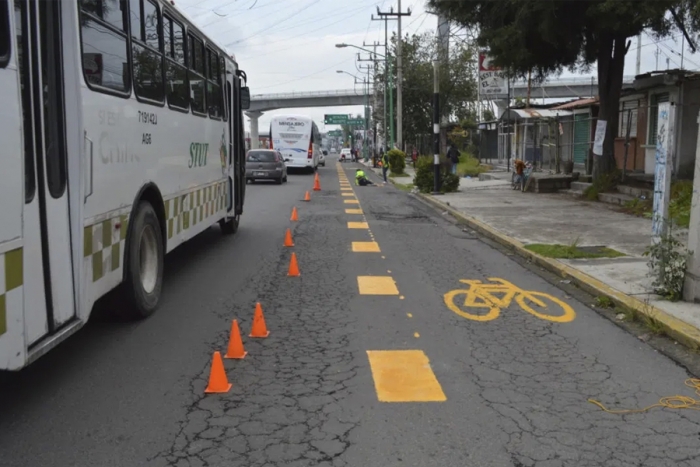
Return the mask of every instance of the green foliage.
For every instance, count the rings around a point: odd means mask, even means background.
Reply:
[[[687,228],[690,222],[690,210],[692,202],[693,185],[693,181],[682,180],[684,181],[678,181],[672,184],[671,194],[671,198],[669,206],[669,216],[674,222],[676,226]]]
[[[671,10],[692,35],[697,29],[700,21],[700,9],[697,0],[662,0],[650,1],[628,0],[504,0],[500,1],[486,0],[455,1],[429,0],[428,5],[433,11],[442,14],[471,31],[477,31],[477,46],[487,49],[495,65],[500,66],[516,77],[526,77],[531,73],[535,82],[568,69],[572,71],[588,71],[595,65],[599,82],[600,112],[598,118],[607,121],[607,129],[603,145],[603,156],[594,157],[594,174],[596,179],[614,168],[614,140],[619,118],[619,100],[629,39],[648,29],[658,40],[677,32],[678,27]]]
[[[457,172],[460,177],[468,176],[473,177],[478,177],[480,173],[483,173],[489,170],[488,166],[480,165],[478,160],[470,154],[465,152],[461,152],[460,160],[457,167]]]
[[[403,174],[405,167],[405,162],[406,154],[402,151],[398,149],[392,149],[386,153],[388,154],[390,170],[392,174]]]
[[[432,192],[434,188],[434,171],[433,158],[428,156],[420,156],[416,162],[416,174],[413,181],[418,190],[424,193]],[[448,172],[447,167],[448,165],[444,155],[441,159],[441,169],[440,167],[441,181],[440,187],[442,193],[457,191],[459,186],[459,177]]]
[[[492,110],[490,109],[485,109],[483,112],[483,120],[486,121],[492,121],[496,120],[496,116]]]
[[[403,77],[402,107],[403,117],[403,134],[407,135],[431,133],[432,126],[433,68],[433,60],[436,55],[436,44],[433,33],[427,32],[423,34],[406,35],[402,41]],[[474,45],[466,41],[455,41],[450,44],[449,53],[449,63],[440,68],[440,106],[443,116],[453,116],[458,119],[462,118],[477,95],[476,66],[474,59],[475,50]],[[381,67],[375,75],[374,88],[378,103],[373,109],[373,118],[378,121],[383,121],[384,115],[384,62],[380,61],[376,64]],[[391,38],[388,57],[390,65],[389,82],[395,82],[396,68],[396,55],[397,35]],[[396,104],[396,91],[395,86],[390,89]]]
[[[601,174],[600,176],[593,181],[592,185],[587,188],[584,192],[584,196],[588,199],[594,201],[598,199],[598,194],[612,190],[618,183],[621,175],[619,170],[613,170],[613,171]]]
[[[672,301],[676,301],[681,298],[683,289],[686,271],[686,259],[689,253],[678,240],[673,235],[669,229],[669,233],[661,238],[659,242],[648,247],[643,256],[649,256],[648,264],[653,281],[652,284],[656,293]]]

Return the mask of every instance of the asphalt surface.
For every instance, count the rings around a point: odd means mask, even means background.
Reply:
[[[214,227],[167,257],[163,304],[157,313],[146,321],[132,324],[97,321],[21,373],[0,375],[0,465],[29,467],[176,466],[413,467],[700,466],[700,411],[656,408],[642,414],[607,414],[586,400],[593,398],[615,408],[638,408],[656,403],[663,396],[695,394],[683,384],[689,373],[666,357],[423,204],[418,199],[391,186],[353,187],[370,229],[348,229],[347,222],[361,220],[362,215],[348,214],[341,191],[333,158],[319,171],[322,191],[311,193],[311,203],[300,201],[314,183],[311,175],[290,175],[288,185],[249,185],[241,228],[236,237],[225,237]],[[549,294],[569,304],[577,312],[574,322],[554,323],[523,312],[515,302],[491,322],[469,320],[447,309],[442,295],[451,290],[465,288],[460,279],[488,281],[490,277],[505,279],[521,289]],[[430,367],[446,398],[444,402],[379,402],[367,351],[420,350],[429,358]],[[233,388],[226,394],[204,395],[212,351],[225,349],[231,319],[237,318],[247,335],[256,301],[261,301],[271,335],[266,339],[244,339],[248,357],[224,363]],[[399,296],[360,295],[357,276],[391,276],[398,287]],[[351,242],[376,240],[380,253],[358,253],[351,250]],[[296,252],[302,277],[286,277],[291,251]],[[292,228],[295,247],[282,247],[285,228]],[[299,222],[288,221],[293,206],[299,209]],[[355,164],[341,164],[352,181]],[[393,389],[412,386],[410,381],[393,381]]]

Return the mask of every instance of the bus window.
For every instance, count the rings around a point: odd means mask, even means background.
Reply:
[[[205,81],[205,75],[204,46],[202,41],[189,33],[189,72],[190,98],[192,112],[206,115]]]
[[[221,91],[218,53],[207,47],[206,51],[207,63],[207,98],[209,105],[209,115],[213,118],[221,118],[223,113],[222,104],[222,95]]]
[[[28,49],[28,45],[29,37],[23,33],[25,25],[28,20],[28,15],[26,2],[15,2],[15,30],[17,37],[17,64],[19,72],[22,104],[22,109],[31,109],[30,70],[26,59],[26,55],[21,51]],[[25,203],[30,203],[34,198],[36,189],[34,155],[34,144],[33,133],[31,130],[33,124],[31,113],[23,110],[24,162],[25,196]]]
[[[165,14],[163,17],[164,33],[166,77],[166,92],[169,106],[186,112],[189,111],[189,95],[187,79],[187,70],[185,66],[185,57],[183,27],[182,25]]]
[[[9,61],[10,55],[10,40],[9,17],[8,4],[6,0],[0,0],[0,68],[6,67]]]
[[[159,15],[156,5],[149,0],[131,0],[131,25],[134,90],[137,97],[157,102],[164,102],[163,63],[163,58],[160,52],[160,38],[161,32]]]
[[[123,18],[119,0],[81,0],[81,28],[83,69],[85,81],[91,88],[105,92],[115,92],[123,95],[128,94],[131,86],[131,79],[128,66],[128,47],[125,23]]]
[[[219,60],[220,82],[223,87],[227,83],[226,74],[226,69],[224,57],[222,56]],[[228,121],[228,116],[230,113],[230,92],[227,98],[225,95],[225,99],[223,107],[223,117],[224,121]]]

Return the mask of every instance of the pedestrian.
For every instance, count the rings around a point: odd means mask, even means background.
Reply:
[[[450,144],[447,153],[447,158],[451,163],[451,173],[457,175],[457,166],[459,162],[460,153],[454,145],[455,144]]]
[[[366,176],[363,170],[359,168],[356,170],[356,174],[355,179],[356,185],[363,186],[373,185],[373,184]]]
[[[387,177],[387,173],[390,167],[389,158],[388,154],[386,151],[382,156],[382,172],[385,185],[388,182]]]

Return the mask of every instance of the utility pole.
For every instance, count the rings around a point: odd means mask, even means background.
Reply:
[[[641,53],[642,39],[642,35],[640,32],[637,37],[637,45],[636,66],[636,76],[640,75],[641,63]]]
[[[372,68],[371,64],[364,67],[360,65],[360,69],[366,69],[367,73],[366,81],[365,96],[365,136],[363,146],[363,154],[365,162],[367,161],[369,156],[368,152],[369,148],[367,142],[367,138],[369,127],[369,92],[370,75],[370,71]],[[374,60],[370,57],[369,59],[362,59],[358,53],[358,62],[371,62]],[[363,81],[365,80],[363,77]]]
[[[393,6],[389,12],[382,12],[378,10],[378,16],[389,16],[396,17],[398,21],[397,54],[396,52],[397,66],[397,81],[396,85],[397,91],[397,114],[396,123],[397,129],[396,144],[400,150],[403,150],[402,125],[402,79],[403,75],[402,70],[402,42],[401,19],[404,16],[410,16],[411,12],[410,8],[404,13],[401,8],[401,0],[398,0],[398,12],[393,12]]]
[[[374,112],[378,108],[377,91],[377,73],[378,67],[376,50],[381,44],[375,40],[372,45],[374,53],[372,57],[374,69],[374,77],[372,81],[372,94],[373,100],[372,109]],[[376,167],[377,161],[376,156],[378,152],[377,147],[377,121],[373,117],[373,151],[372,153],[373,167]],[[386,123],[386,98],[383,109],[384,117],[383,123]],[[363,42],[363,47],[369,47],[370,45]]]
[[[433,64],[434,68],[434,83],[433,106],[433,121],[434,143],[434,184],[433,195],[439,195],[440,193],[440,118],[439,83],[439,60],[434,60]]]
[[[371,15],[371,21],[384,21],[385,31],[385,40],[384,45],[385,49],[384,72],[384,123],[383,127],[384,141],[384,147],[385,151],[389,149],[393,146],[393,141],[394,137],[393,132],[393,103],[387,104],[387,98],[390,97],[393,102],[392,93],[389,85],[390,83],[389,51],[388,34],[388,21],[396,19],[388,16],[382,16],[378,6],[377,11],[379,18],[375,18],[374,15]],[[391,125],[387,118],[387,111],[391,112]]]

